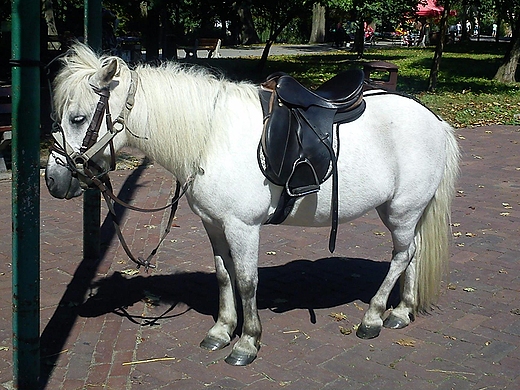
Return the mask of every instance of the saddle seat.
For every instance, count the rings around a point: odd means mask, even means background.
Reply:
[[[281,72],[271,75],[263,85],[268,90],[276,90],[281,100],[293,107],[306,108],[313,106],[335,110],[339,113],[351,110],[362,98],[364,73],[359,69],[345,71],[340,73],[324,83],[313,92],[305,87],[292,77]]]

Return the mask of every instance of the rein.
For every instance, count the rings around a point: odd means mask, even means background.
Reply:
[[[95,93],[100,96],[93,116],[78,152],[66,141],[63,129],[56,119],[55,111],[53,114],[53,130],[52,134],[54,141],[51,150],[63,156],[67,162],[60,162],[69,169],[75,177],[81,176],[89,181],[89,186],[95,185],[100,191],[104,198],[110,213],[117,236],[127,256],[136,264],[138,269],[142,266],[147,273],[150,268],[155,268],[155,265],[151,264],[151,260],[170,231],[179,201],[185,193],[193,180],[193,176],[189,177],[182,186],[178,180],[176,184],[175,194],[169,204],[156,208],[142,208],[130,205],[117,197],[112,190],[112,185],[108,173],[116,168],[115,150],[112,139],[123,130],[127,130],[133,135],[128,129],[125,122],[134,104],[138,80],[136,71],[131,71],[131,83],[124,109],[115,121],[112,120],[109,108],[109,102],[110,92],[108,88],[101,89],[91,85]],[[134,257],[122,233],[114,207],[115,203],[133,211],[144,212],[157,212],[170,208],[170,213],[167,225],[157,245],[145,259],[141,257]],[[109,170],[104,170],[92,160],[93,157],[109,145],[111,160]],[[107,130],[104,136],[98,139],[103,119],[105,119]],[[93,172],[91,168],[96,170],[97,174]]]
[[[112,191],[112,185],[107,174],[101,180],[95,176],[91,178],[92,182],[98,187],[104,198],[110,213],[116,233],[123,248],[128,257],[135,263],[138,270],[142,265],[147,273],[150,268],[157,267],[151,263],[152,257],[157,253],[158,249],[170,231],[178,205],[179,201],[186,192],[193,179],[188,179],[182,186],[178,180],[176,186],[175,193],[170,203],[164,206],[157,208],[141,208],[133,206],[119,199]],[[123,235],[115,212],[114,203],[118,203],[122,206],[131,210],[142,212],[153,212],[165,210],[167,208],[171,208],[167,224],[165,229],[157,245],[145,259],[141,257],[135,257],[132,253]]]

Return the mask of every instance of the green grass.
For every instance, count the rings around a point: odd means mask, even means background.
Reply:
[[[492,80],[504,56],[505,46],[482,42],[468,42],[470,43],[447,46],[442,58],[436,93],[425,92],[433,57],[433,48],[411,48],[396,46],[369,48],[362,60],[357,60],[354,54],[346,52],[329,52],[317,55],[281,56],[270,56],[265,70],[261,73],[255,72],[256,59],[219,59],[210,64],[224,69],[225,73],[233,78],[248,79],[259,83],[268,74],[275,71],[283,71],[292,75],[305,85],[313,89],[341,71],[353,67],[360,67],[366,61],[382,60],[395,63],[399,68],[397,89],[415,96],[453,125],[459,127],[499,124],[520,125],[520,83],[506,85]]]

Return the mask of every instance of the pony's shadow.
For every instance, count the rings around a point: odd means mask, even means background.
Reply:
[[[259,280],[257,298],[259,310],[266,309],[281,313],[297,309],[309,310],[311,322],[315,322],[314,309],[331,308],[358,300],[368,303],[381,284],[389,269],[389,263],[356,258],[329,257],[314,261],[304,260],[295,260],[283,265],[259,268]],[[218,288],[215,273],[193,272],[159,275],[127,277],[117,272],[93,284],[93,293],[78,309],[78,315],[85,317],[95,317],[112,312],[127,317],[136,322],[134,317],[128,314],[127,308],[142,300],[149,303],[152,299],[155,305],[170,305],[168,309],[160,316],[139,323],[146,325],[155,324],[158,320],[183,314],[168,315],[170,311],[179,304],[187,306],[188,310],[195,310],[202,314],[211,315],[216,319],[218,312]],[[394,288],[388,304],[395,304],[399,296]]]

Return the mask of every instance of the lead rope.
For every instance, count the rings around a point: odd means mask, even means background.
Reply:
[[[171,202],[167,205],[162,207],[146,209],[136,207],[122,201],[114,195],[111,189],[112,187],[109,176],[105,175],[103,181],[94,175],[87,168],[85,171],[94,184],[98,187],[104,198],[110,213],[115,231],[124,250],[127,255],[136,265],[138,270],[142,265],[147,273],[150,268],[157,268],[151,261],[152,257],[157,253],[158,249],[170,231],[180,199],[184,196],[189,186],[193,180],[193,176],[190,176],[186,182],[182,185],[177,180],[175,192]],[[164,210],[170,206],[170,212],[167,224],[163,233],[157,245],[145,259],[142,257],[135,257],[132,253],[122,233],[114,207],[115,202],[131,210],[142,212],[152,212]]]

